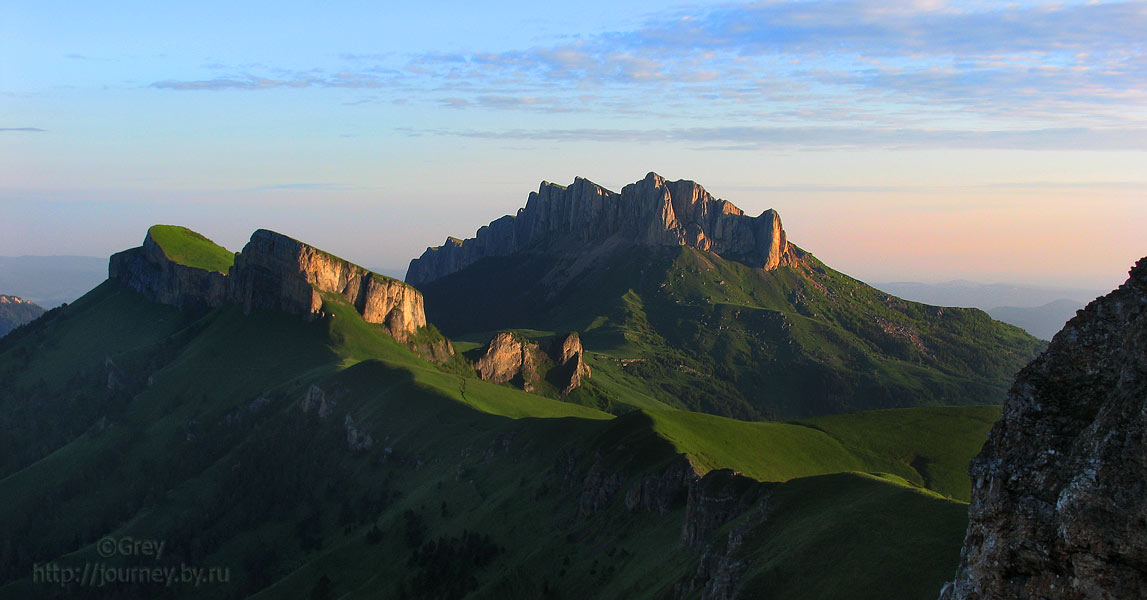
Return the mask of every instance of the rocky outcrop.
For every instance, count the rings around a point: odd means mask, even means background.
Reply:
[[[743,513],[764,497],[768,489],[768,485],[747,477],[728,469],[720,469],[711,471],[691,484],[689,488],[684,522],[681,537],[681,544],[691,547],[702,547],[714,533],[737,516]]]
[[[541,379],[543,370],[550,370],[547,377],[564,396],[582,384],[583,379],[591,375],[590,367],[583,360],[583,351],[578,334],[574,332],[539,344],[513,332],[499,332],[490,342],[484,355],[477,361],[475,368],[480,378],[497,383],[518,382],[526,392],[533,392]]]
[[[480,378],[496,383],[508,383],[521,376],[523,388],[527,391],[532,391],[534,383],[538,380],[537,365],[540,352],[538,345],[517,334],[510,332],[500,332],[491,341],[484,356],[477,361],[475,368]]]
[[[600,511],[608,505],[620,489],[626,478],[624,472],[608,470],[599,460],[592,465],[582,483],[582,489],[578,502],[577,516],[581,518]]]
[[[300,410],[307,415],[313,411],[322,420],[326,420],[333,410],[336,403],[333,399],[327,399],[325,392],[316,385],[312,384],[307,390],[299,403]]]
[[[505,216],[479,229],[473,239],[450,238],[440,247],[427,249],[420,257],[411,261],[406,278],[412,285],[421,285],[460,270],[486,257],[506,256],[543,243],[579,249],[589,245],[600,246],[632,244],[660,246],[687,245],[756,267],[770,270],[792,262],[799,251],[789,244],[777,213],[771,209],[756,217],[749,217],[730,202],[714,198],[697,183],[685,180],[670,181],[650,172],[643,180],[625,186],[620,193],[612,192],[586,179],[578,178],[568,188],[545,181],[515,216]]]
[[[350,303],[366,322],[384,325],[394,338],[426,351],[425,355],[436,360],[444,360],[454,353],[446,339],[415,340],[416,333],[427,325],[421,292],[403,282],[379,275],[292,238],[267,230],[257,230],[226,275],[177,263],[169,258],[149,233],[142,246],[112,255],[109,265],[109,277],[124,283],[155,302],[182,307],[211,308],[230,302],[241,305],[247,313],[255,309],[271,309],[312,318],[321,313],[323,292],[338,295]]]
[[[189,308],[209,308],[219,306],[226,300],[228,293],[228,276],[218,272],[184,265],[171,260],[148,232],[141,247],[126,250],[112,255],[109,261],[109,278],[120,281],[157,303]]]
[[[686,503],[690,487],[700,478],[694,466],[683,454],[662,472],[647,474],[630,487],[626,494],[625,503],[628,510],[635,512],[654,512],[665,514]]]
[[[554,369],[551,373],[550,379],[559,387],[561,395],[567,395],[582,384],[583,379],[591,377],[591,370],[588,364],[583,359],[583,348],[580,341],[580,336],[575,332],[571,332],[565,336],[550,340],[548,354],[555,363]]]
[[[337,294],[352,304],[366,322],[383,324],[396,339],[406,342],[419,328],[427,326],[421,293],[400,281],[381,276],[294,239],[268,230],[257,230],[237,258],[231,273],[230,299],[243,306],[246,311],[262,308],[309,316],[317,315],[322,308],[322,292]]]
[[[723,553],[707,545],[698,563],[698,567],[693,576],[677,584],[674,588],[674,597],[682,599],[695,597],[695,591],[700,590],[700,600],[731,600],[736,597],[749,563],[741,553],[745,537],[753,526],[764,518],[764,504],[760,511],[752,510],[748,518],[730,529]]]
[[[373,446],[373,439],[371,435],[357,428],[352,415],[347,414],[344,419],[344,426],[348,448],[354,451],[367,450]]]
[[[1147,597],[1147,329],[1147,257],[1133,267],[1129,281],[1113,292],[1090,303],[1056,335],[1046,352],[1021,371],[1005,403],[1002,417],[970,469],[974,483],[969,525],[955,581],[944,589],[942,597],[962,600],[1022,598],[1069,599],[1118,599]]]

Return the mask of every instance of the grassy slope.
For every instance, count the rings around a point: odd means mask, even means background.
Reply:
[[[893,459],[899,464],[911,466],[919,475],[911,480],[937,492],[964,501],[969,501],[971,492],[967,469],[968,460],[979,452],[992,426],[1000,417],[1001,407],[993,405],[976,407],[928,407],[915,409],[874,411],[845,415],[824,416],[797,422],[823,432],[860,454]]]
[[[607,258],[587,271],[572,276],[561,290],[535,285],[572,267],[547,254],[483,260],[465,270],[424,286],[428,315],[448,335],[509,329],[549,332],[579,330],[592,367],[606,375],[598,383],[615,407],[655,408],[660,405],[749,419],[802,417],[870,409],[927,405],[986,404],[1001,400],[1015,372],[1041,349],[1044,344],[1015,327],[996,322],[979,310],[933,307],[894,298],[824,266],[810,255],[801,266],[764,272],[687,247],[662,251],[642,249]],[[483,334],[465,338],[478,343]]]
[[[234,253],[220,246],[204,236],[182,226],[166,225],[154,225],[148,231],[148,235],[159,245],[170,260],[183,265],[226,274],[234,262]]]
[[[921,491],[888,484],[882,480],[859,474],[836,474],[797,480],[778,488],[769,500],[766,519],[746,534],[740,557],[751,562],[742,591],[743,597],[769,599],[844,598],[866,599],[911,598],[929,600],[936,598],[942,585],[952,577],[952,565],[958,563],[960,544],[967,526],[967,506],[940,499]]]
[[[924,455],[943,465],[969,459],[913,446],[906,424],[927,421],[927,413],[894,410],[881,417],[808,424],[750,423],[652,407],[618,419],[583,406],[541,398],[446,371],[420,360],[338,300],[328,299],[325,319],[308,323],[277,313],[242,314],[232,307],[197,315],[151,304],[115,284],[104,285],[36,327],[0,344],[0,372],[24,385],[43,376],[64,382],[69,369],[91,370],[93,379],[58,385],[55,393],[103,392],[115,398],[55,451],[0,480],[0,527],[6,539],[36,539],[35,560],[94,558],[91,542],[110,533],[172,539],[172,555],[190,563],[235,566],[237,580],[228,587],[196,592],[210,595],[265,589],[265,597],[307,597],[324,573],[332,579],[335,592],[357,598],[394,593],[421,569],[406,562],[411,550],[403,535],[405,510],[424,520],[427,540],[479,530],[505,549],[494,563],[480,571],[479,597],[542,597],[546,585],[567,590],[567,597],[651,597],[669,581],[695,571],[697,553],[677,546],[682,508],[669,515],[629,514],[622,505],[625,490],[643,475],[684,452],[703,468],[731,467],[764,480],[788,481],[775,493],[801,495],[806,475],[844,471],[883,471],[921,481],[904,457]],[[850,497],[914,492],[889,480],[865,480],[863,491],[842,483],[817,489],[825,501],[814,515],[793,500],[784,519],[880,527],[907,523],[896,539],[901,544],[937,544],[953,554],[961,541],[953,527],[923,527],[934,507],[960,505],[933,498],[934,504],[904,504],[905,515],[858,514]],[[604,450],[604,467],[624,471],[626,481],[607,509],[589,518],[575,518],[582,475],[564,476],[554,465],[569,451],[584,474],[596,449]],[[301,416],[297,402],[314,382],[334,401],[334,415],[326,421]],[[863,562],[875,577],[894,569],[912,574],[933,568],[935,553],[894,564]],[[346,416],[376,440],[370,451],[347,452],[343,424]],[[121,391],[107,390],[103,363],[108,356],[124,373]],[[889,447],[868,445],[861,432],[899,432]],[[871,549],[886,540],[858,540],[858,562],[881,554]],[[823,538],[792,536],[793,552],[811,551]],[[835,579],[835,566],[812,557],[808,564],[820,569],[816,580]],[[0,588],[7,595],[29,592],[26,580]],[[20,349],[36,348],[18,375]],[[319,548],[302,546],[300,531],[319,540]],[[363,536],[375,524],[383,534],[375,544]],[[960,435],[978,436],[973,427],[960,427]],[[4,409],[21,400],[3,397]],[[270,566],[249,563],[264,555]],[[617,386],[629,377],[619,368]],[[811,583],[803,573],[792,584]]]

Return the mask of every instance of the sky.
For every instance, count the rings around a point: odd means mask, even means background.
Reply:
[[[77,2],[19,1],[6,3],[0,32],[0,255],[107,254],[138,245],[151,223],[184,224],[237,251],[256,228],[272,228],[372,268],[396,270],[447,236],[471,237],[477,228],[520,207],[542,180],[567,184],[580,175],[616,191],[653,170],[669,179],[692,179],[751,214],[778,209],[790,239],[835,268],[867,281],[980,281],[1113,288],[1147,247],[1147,2],[767,2],[585,1],[558,7],[536,2]]]

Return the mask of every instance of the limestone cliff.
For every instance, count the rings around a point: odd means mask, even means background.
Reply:
[[[406,341],[420,328],[426,326],[422,296],[417,290],[397,280],[381,276],[294,239],[268,230],[257,230],[237,258],[231,273],[230,299],[242,305],[246,311],[258,308],[275,309],[294,314],[315,315],[321,310],[323,292],[334,293],[349,301],[368,323],[382,323],[397,340]]]
[[[221,305],[227,297],[227,276],[218,272],[184,265],[170,259],[149,231],[141,246],[120,252],[111,256],[109,263],[109,278],[121,281],[157,303],[189,308],[207,308]]]
[[[591,370],[582,357],[583,351],[578,334],[575,332],[538,344],[512,332],[500,332],[491,340],[484,355],[477,361],[475,368],[480,378],[497,383],[517,382],[526,391],[533,391],[543,376],[542,370],[549,370],[547,379],[557,387],[562,395],[566,395],[582,384],[582,379],[590,376]]]
[[[792,262],[799,251],[789,244],[777,213],[771,209],[756,217],[749,217],[730,202],[713,197],[694,181],[668,181],[653,172],[642,180],[625,186],[620,193],[610,191],[586,179],[578,178],[568,188],[543,181],[538,191],[530,194],[526,204],[515,216],[505,216],[479,229],[474,238],[463,240],[450,238],[440,247],[427,249],[422,256],[411,261],[406,278],[412,285],[421,285],[462,269],[483,258],[508,255],[544,243],[577,250],[591,244],[597,247],[630,244],[662,246],[687,245],[767,270]]]
[[[227,275],[182,264],[168,257],[149,232],[142,246],[112,255],[109,265],[109,278],[120,281],[158,303],[195,308],[213,308],[228,302],[240,304],[247,313],[254,309],[273,309],[310,318],[319,314],[322,306],[322,292],[336,294],[348,301],[367,322],[383,324],[392,337],[427,351],[435,360],[443,360],[454,353],[449,343],[439,340],[414,340],[416,332],[427,325],[421,293],[403,282],[381,276],[294,239],[268,230],[258,230],[253,234]]]
[[[480,378],[496,383],[508,383],[520,377],[523,388],[527,391],[532,391],[534,382],[538,379],[537,364],[540,351],[539,346],[520,336],[510,332],[500,332],[490,342],[485,353],[477,362],[475,367]]]
[[[1100,599],[1144,598],[1147,594],[1147,304],[1147,257],[1132,268],[1130,279],[1117,290],[1090,303],[1056,335],[1046,352],[1021,371],[1005,403],[1002,416],[970,470],[974,483],[969,525],[956,580],[942,592],[942,598],[966,600],[991,598]]]

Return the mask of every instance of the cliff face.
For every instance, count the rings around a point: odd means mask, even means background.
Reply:
[[[426,325],[422,296],[417,290],[397,280],[386,278],[296,240],[268,230],[257,230],[238,257],[231,272],[230,298],[248,311],[259,308],[278,309],[292,314],[313,315],[320,311],[322,304],[321,292],[339,294],[354,306],[367,322],[384,324],[396,340],[405,341],[418,329]]]
[[[1147,325],[1147,257],[1132,269],[1130,279],[1115,291],[1090,303],[1057,334],[1046,352],[1021,371],[984,448],[970,467],[975,486],[969,512],[970,522],[955,583],[946,587],[941,597],[965,600],[993,598],[1100,599],[1141,598],[1147,593]]]
[[[184,307],[213,308],[230,301],[242,305],[247,312],[256,309],[272,309],[309,317],[317,315],[322,308],[322,292],[334,293],[349,301],[367,322],[383,324],[392,336],[401,341],[410,341],[415,332],[427,325],[421,292],[400,281],[383,277],[289,237],[266,230],[257,230],[227,274],[186,266],[169,259],[149,233],[142,246],[112,255],[109,265],[109,277],[120,281],[159,303]],[[436,354],[452,355],[452,348],[436,348]]]
[[[218,307],[225,301],[228,292],[227,277],[221,273],[183,265],[170,260],[149,232],[141,247],[131,249],[112,255],[109,261],[109,278],[119,280],[158,303],[190,308]]]
[[[661,246],[688,245],[759,268],[772,269],[791,262],[797,253],[788,243],[777,213],[771,209],[756,217],[749,217],[731,203],[713,197],[695,182],[683,180],[670,182],[651,172],[643,180],[625,186],[620,194],[578,177],[569,188],[543,181],[538,191],[530,194],[525,207],[518,210],[516,216],[505,216],[479,229],[475,237],[463,241],[450,237],[441,247],[428,249],[410,264],[405,280],[414,285],[429,282],[464,268],[483,258],[509,255],[544,242],[580,248],[587,244],[602,245],[612,240],[622,243]]]

